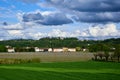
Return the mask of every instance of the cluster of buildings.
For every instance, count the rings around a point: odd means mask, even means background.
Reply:
[[[13,48],[8,48],[7,51],[10,52],[15,52],[15,49]]]
[[[34,51],[37,52],[76,52],[76,48],[69,48],[65,47],[61,48],[44,48],[34,47]],[[15,52],[15,48],[11,47],[7,47],[7,51],[11,53],[11,52]],[[26,49],[27,49],[27,48],[26,47]]]
[[[88,51],[86,48],[83,48],[79,50],[76,48],[69,48],[65,47],[61,48],[46,48],[32,47],[20,47],[23,49],[29,52],[30,49],[32,49],[32,51],[37,52],[70,52],[83,51],[83,52]],[[21,50],[17,50],[17,48],[9,46],[6,46],[7,52],[11,53],[18,52],[23,52]]]
[[[67,47],[59,48],[41,48],[35,47],[35,52],[76,52],[76,48],[65,48]]]
[[[12,47],[8,45],[9,46],[4,46],[7,48],[7,52],[15,52],[15,49]]]

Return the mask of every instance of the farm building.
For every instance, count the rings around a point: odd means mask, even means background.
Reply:
[[[39,52],[43,52],[45,50],[43,48],[39,48]]]
[[[35,47],[35,52],[43,52],[45,50],[42,48]]]
[[[74,48],[69,48],[65,47],[61,48],[52,48],[54,49],[50,48],[43,48],[35,47],[34,50],[35,48],[35,52],[76,52],[76,49]]]
[[[61,48],[55,48],[54,47],[53,52],[63,52],[63,49]]]
[[[84,49],[81,50],[84,51],[84,52],[88,50],[84,48]]]
[[[35,49],[35,52],[39,52],[40,51],[38,47],[33,48]]]
[[[76,52],[76,49],[75,48],[71,48],[63,47],[63,52]]]
[[[49,47],[48,52],[52,52],[53,50],[54,49],[50,48]]]
[[[52,52],[54,50],[51,48],[41,48],[35,47],[35,52]]]
[[[7,51],[11,53],[11,52],[15,52],[15,49],[13,48],[8,48]]]
[[[68,52],[68,48],[67,47],[63,47],[63,52]]]
[[[68,51],[71,52],[76,52],[76,49],[74,48],[68,48]]]

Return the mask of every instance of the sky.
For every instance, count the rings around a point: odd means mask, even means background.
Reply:
[[[37,40],[44,37],[76,37],[80,39],[92,39],[96,40],[101,39],[116,38],[120,38],[120,0],[0,0],[0,40],[20,39],[32,39]]]

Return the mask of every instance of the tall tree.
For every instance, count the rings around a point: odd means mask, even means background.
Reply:
[[[7,52],[7,50],[5,46],[1,45],[0,46],[0,52]]]
[[[115,46],[115,50],[114,55],[117,56],[118,60],[119,63],[120,53],[120,44]]]

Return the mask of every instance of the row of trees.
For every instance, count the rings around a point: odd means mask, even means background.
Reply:
[[[104,57],[107,62],[109,59],[109,57],[112,62],[114,58],[115,61],[116,57],[118,62],[119,62],[120,56],[120,44],[117,44],[113,47],[115,48],[112,48],[105,44],[96,44],[89,46],[89,49],[91,52],[95,52],[94,56],[95,58],[95,60],[103,60]],[[99,56],[100,59],[98,59]]]
[[[23,47],[16,47],[15,50],[15,52],[35,52],[35,49],[31,47],[27,48]]]
[[[0,46],[0,52],[7,52],[7,50],[5,46],[1,45]]]
[[[114,56],[117,56],[118,60],[119,63],[120,55],[120,44],[118,45],[116,45],[115,49]]]
[[[83,47],[88,48],[88,44],[92,45],[95,44],[101,43],[106,44],[111,47],[113,47],[115,43],[116,44],[120,44],[120,38],[116,39],[112,39],[102,40],[104,41],[100,40],[96,41],[92,40],[80,40],[76,38],[59,38],[61,37],[56,38],[52,38],[46,37],[48,38],[42,38],[38,40],[26,40],[24,39],[14,40],[0,41],[0,45],[6,46],[7,45],[13,46],[16,47],[29,47],[27,46],[31,47],[35,47],[38,46],[36,47],[46,48],[50,47],[57,48],[64,47],[68,47],[72,48],[73,46],[73,48],[77,47],[81,47],[82,48]]]
[[[108,58],[109,58],[111,54],[109,54],[109,52],[113,52],[115,54],[111,55],[114,56],[118,57],[118,61],[120,57],[120,38],[116,39],[112,39],[102,40],[104,41],[100,40],[96,41],[92,40],[82,40],[84,41],[79,40],[76,38],[63,38],[57,37],[59,38],[42,38],[39,40],[24,40],[22,39],[18,40],[14,40],[0,41],[0,52],[5,52],[8,50],[4,47],[7,45],[13,46],[15,47],[15,51],[18,52],[33,52],[34,50],[34,48],[25,49],[25,47],[34,47],[47,48],[51,47],[52,48],[58,48],[65,47],[72,48],[76,48],[77,51],[79,51],[83,48],[87,48],[90,52],[95,52],[100,54],[96,54],[96,56],[98,56],[102,59],[103,56],[107,58],[105,59],[108,60]],[[99,53],[100,52],[104,52],[104,54],[102,53],[103,54]]]

